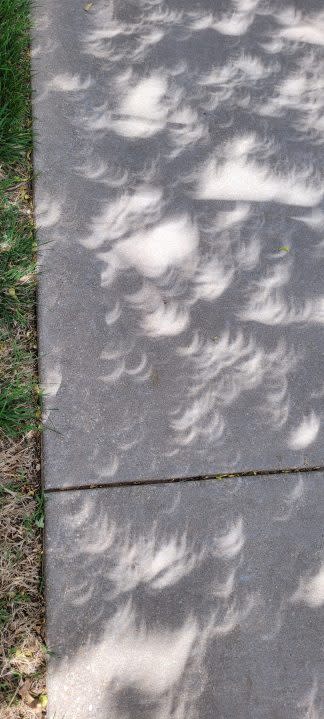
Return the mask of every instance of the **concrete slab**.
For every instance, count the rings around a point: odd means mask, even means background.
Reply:
[[[324,41],[322,0],[295,0],[294,4],[256,0],[94,0],[88,4],[79,0],[39,0],[33,12],[37,26],[33,43],[34,107],[37,140],[35,153],[38,236],[42,248],[39,305],[40,362],[49,431],[44,434],[45,486],[49,487],[263,469],[321,465],[323,461],[322,405],[323,401],[323,239]]]
[[[164,485],[113,488],[52,494],[47,497],[47,586],[48,642],[52,653],[49,670],[49,717],[57,719],[179,719],[183,717],[206,719],[303,719],[322,716],[324,708],[323,615],[324,596],[323,549],[324,475],[314,474],[193,482]]]

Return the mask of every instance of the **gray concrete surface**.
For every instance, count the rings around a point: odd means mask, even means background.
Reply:
[[[259,0],[95,0],[90,4],[75,0],[40,0],[33,11],[36,23],[33,46],[34,110],[37,139],[35,154],[38,236],[42,250],[39,303],[40,367],[46,394],[46,421],[50,430],[44,433],[44,473],[46,488],[250,470],[321,465],[322,461],[323,346],[323,110],[324,29],[322,0],[297,0],[293,3]]]
[[[113,488],[53,494],[47,498],[47,564],[48,640],[51,651],[49,674],[49,719],[242,719],[320,719],[324,710],[323,609],[324,601],[323,527],[324,497],[323,473],[257,478],[211,480],[165,485]]]
[[[323,267],[324,19],[322,0],[243,0],[55,0],[40,0],[34,8],[35,26],[33,45],[36,192],[35,197],[40,250],[39,315],[40,372],[45,394],[43,471],[46,500],[46,562],[49,665],[49,719],[320,719],[324,713],[323,652],[324,559],[323,534],[324,488],[321,471],[170,483],[159,480],[249,471],[323,467],[324,323]]]

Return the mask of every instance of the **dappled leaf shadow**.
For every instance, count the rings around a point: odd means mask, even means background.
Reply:
[[[52,656],[49,676],[50,710],[56,717],[137,718],[223,717],[229,719],[234,716],[297,719],[320,716],[323,697],[321,619],[324,597],[321,519],[324,507],[323,477],[315,475],[239,479],[105,489],[51,495],[47,502],[48,633]]]

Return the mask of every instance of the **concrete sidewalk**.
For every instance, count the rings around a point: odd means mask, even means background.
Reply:
[[[167,485],[109,488],[53,494],[47,499],[47,551],[48,643],[53,652],[49,673],[49,719],[100,719],[221,718],[314,719],[322,716],[324,667],[323,658],[323,519],[324,509],[323,474],[311,473],[303,477],[289,476],[194,482]]]
[[[49,718],[178,719],[189,713],[194,717],[292,719],[321,716],[324,671],[320,645],[323,580],[323,444],[323,300],[324,18],[321,1],[295,0],[294,7],[277,0],[95,0],[88,3],[41,0],[34,11],[36,25],[33,42],[36,192],[35,197],[40,252],[39,331],[41,380],[45,390],[44,487],[47,498],[47,583],[49,644],[54,653],[49,672]],[[209,478],[226,474],[236,475],[220,482]]]

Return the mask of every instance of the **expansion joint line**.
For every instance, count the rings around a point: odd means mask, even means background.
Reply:
[[[324,466],[319,466],[307,467],[304,466],[300,467],[293,467],[280,469],[258,470],[251,470],[234,473],[220,473],[216,474],[187,477],[183,477],[156,479],[130,480],[106,483],[92,483],[74,486],[70,486],[56,487],[44,489],[45,495],[62,492],[68,492],[101,489],[109,489],[125,487],[157,486],[168,484],[209,481],[220,481],[228,479],[235,479],[251,477],[261,477],[265,478],[277,475],[304,474],[319,472],[324,472]]]

